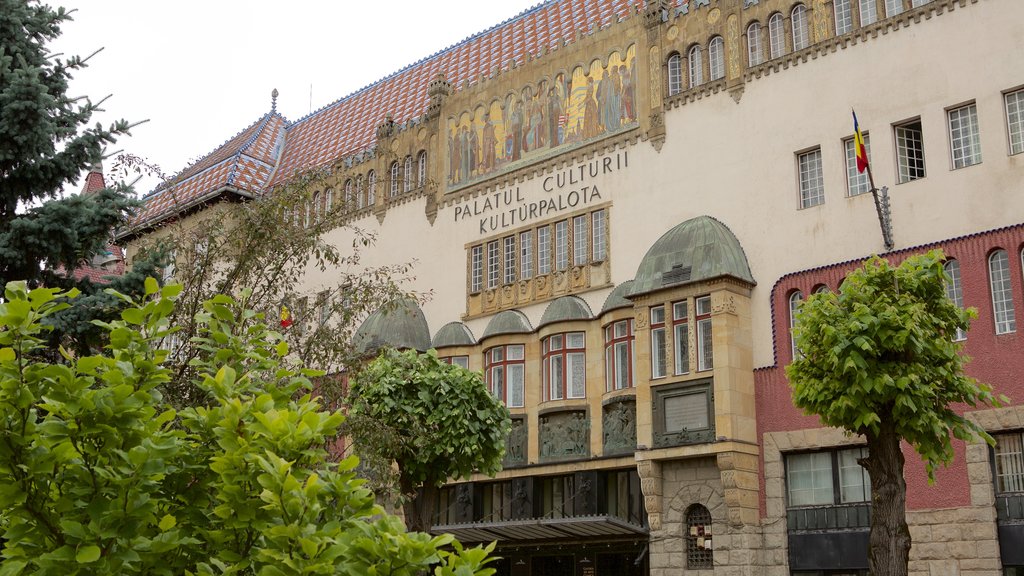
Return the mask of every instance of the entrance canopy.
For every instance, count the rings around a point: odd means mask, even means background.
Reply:
[[[649,533],[646,527],[631,523],[617,517],[605,515],[592,515],[564,518],[541,518],[488,522],[478,522],[458,524],[434,525],[430,532],[436,535],[446,533],[453,535],[462,542],[521,541],[619,536],[645,536]]]

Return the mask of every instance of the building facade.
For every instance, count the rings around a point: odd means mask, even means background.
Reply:
[[[1024,346],[1017,333],[1016,310],[1024,310],[1024,64],[1024,4],[1014,0],[651,0],[550,0],[294,122],[273,110],[146,198],[146,209],[122,236],[131,257],[138,238],[159,233],[162,222],[256,197],[309,169],[330,167],[331,182],[311,193],[301,222],[331,210],[346,210],[350,223],[377,236],[364,258],[369,266],[416,260],[415,289],[434,293],[411,314],[380,313],[367,320],[361,335],[374,342],[429,350],[483,374],[490,390],[508,406],[514,421],[503,472],[446,486],[433,531],[453,533],[465,542],[499,541],[499,573],[519,576],[557,574],[865,574],[870,484],[856,460],[865,443],[801,414],[792,404],[783,367],[792,359],[791,320],[802,298],[820,289],[837,290],[844,275],[873,253],[899,260],[937,246],[946,250],[951,298],[980,312],[962,341],[971,374],[1012,399],[1005,408],[968,412],[997,438],[997,447],[956,441],[956,461],[929,485],[918,457],[907,448],[913,575],[1024,575],[1024,382]],[[856,169],[850,108],[856,108],[877,186],[887,188],[891,248],[885,243],[869,181]],[[302,281],[312,296],[331,280],[331,271],[310,270]],[[351,231],[342,227],[327,237],[341,247],[352,241]]]

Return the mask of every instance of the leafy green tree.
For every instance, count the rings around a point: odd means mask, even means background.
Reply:
[[[86,59],[75,56],[64,58],[50,53],[45,45],[60,35],[60,25],[71,17],[63,8],[54,9],[37,2],[22,0],[0,0],[0,287],[13,280],[26,280],[30,286],[77,287],[85,294],[81,308],[53,316],[50,320],[58,329],[50,334],[54,341],[69,335],[81,348],[95,343],[90,318],[113,318],[119,301],[107,296],[87,279],[76,282],[71,272],[108,246],[113,228],[124,222],[137,205],[128,186],[118,185],[87,196],[62,197],[63,186],[73,184],[83,172],[100,161],[104,148],[128,133],[130,125],[122,120],[106,128],[100,125],[86,126],[102,104],[66,95],[71,75],[86,66]],[[153,271],[153,262],[139,262],[134,273],[114,281],[113,287],[125,293],[141,294],[144,275]]]
[[[352,437],[357,454],[378,464],[377,471],[396,465],[407,527],[413,530],[427,530],[431,525],[439,488],[450,478],[463,479],[476,472],[492,475],[500,470],[507,436],[511,426],[509,414],[503,404],[487,391],[480,374],[441,361],[433,350],[424,353],[384,349],[378,357],[357,374],[350,387],[350,425],[345,429]]]
[[[839,293],[815,294],[800,306],[795,329],[798,356],[786,370],[792,386],[794,403],[808,414],[817,414],[823,423],[865,436],[870,454],[859,462],[870,473],[872,500],[869,569],[872,574],[891,576],[907,575],[911,540],[906,521],[906,487],[901,439],[910,444],[924,460],[931,481],[937,464],[947,465],[953,458],[952,438],[967,440],[979,435],[991,444],[991,436],[956,410],[958,406],[998,405],[1006,399],[994,397],[990,387],[964,374],[966,360],[953,340],[958,329],[966,330],[977,311],[957,307],[946,295],[942,251],[911,257],[896,268],[876,256],[846,278]]]
[[[197,386],[207,391],[210,403],[177,412],[166,403],[160,390],[174,374],[163,365],[169,353],[154,346],[175,328],[168,320],[181,286],[160,287],[151,279],[146,282],[146,300],[138,304],[119,294],[126,306],[119,319],[102,326],[109,332],[109,345],[103,354],[65,356],[58,362],[38,361],[37,352],[46,345],[47,318],[68,306],[64,294],[50,288],[27,289],[25,283],[9,283],[0,310],[0,536],[5,541],[0,575],[56,574],[253,575],[344,574],[415,575],[432,568],[436,576],[487,576],[494,571],[484,566],[489,548],[465,550],[451,537],[406,532],[400,521],[382,510],[354,474],[355,457],[331,464],[325,447],[343,420],[341,413],[325,411],[309,393],[311,372],[288,363],[288,345],[241,302],[222,295],[206,302],[198,317],[200,354],[195,359]]]

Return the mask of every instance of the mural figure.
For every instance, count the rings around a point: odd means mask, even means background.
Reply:
[[[480,169],[481,174],[488,173],[496,168],[496,138],[495,127],[491,120],[490,113],[485,112],[483,119],[484,123],[483,125],[481,138],[482,144],[482,159]]]
[[[587,76],[583,108],[583,124],[582,137],[585,139],[593,138],[601,134],[602,128],[600,124],[599,111],[599,106],[595,98],[594,83],[594,78]]]

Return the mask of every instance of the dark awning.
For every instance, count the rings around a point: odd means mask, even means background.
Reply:
[[[562,518],[543,518],[458,524],[436,525],[430,529],[433,534],[451,534],[463,542],[516,541],[624,536],[645,536],[649,533],[646,527],[631,523],[617,517],[605,515],[593,515]]]

